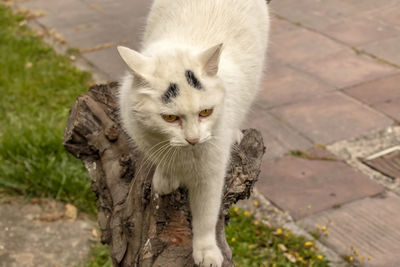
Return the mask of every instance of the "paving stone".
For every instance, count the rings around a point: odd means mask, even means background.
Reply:
[[[122,24],[118,21],[107,20],[103,20],[96,23],[81,25],[77,27],[71,28],[63,28],[58,31],[66,40],[69,46],[77,48],[86,50],[92,48],[96,46],[100,46],[106,44],[122,44],[134,46],[132,45],[138,40],[131,39],[135,37],[134,30],[127,27]]]
[[[282,34],[287,34],[294,31],[298,30],[298,26],[294,25],[291,23],[283,19],[273,15],[271,15],[270,18],[270,39],[273,39],[274,36],[278,36]]]
[[[389,192],[379,197],[367,198],[359,200],[336,209],[322,212],[313,216],[308,217],[300,221],[300,225],[304,226],[311,231],[316,231],[315,225],[326,226],[329,233],[328,237],[322,235],[320,241],[332,248],[341,255],[352,255],[364,266],[375,266],[379,267],[386,266],[400,266],[399,252],[400,244],[400,216],[398,212],[400,209],[400,197],[394,194]],[[360,262],[360,256],[364,256],[364,260]],[[354,250],[357,250],[358,255],[354,255]],[[370,257],[369,261],[366,259]]]
[[[64,28],[72,28],[78,25],[86,24],[99,21],[102,19],[103,15],[94,9],[87,4],[79,0],[57,1],[39,0],[23,1],[19,6],[25,7],[31,10],[36,11],[43,10],[46,14],[43,16],[36,19],[48,29],[53,28],[57,29],[58,31]]]
[[[400,121],[400,75],[392,75],[387,77],[363,84],[353,87],[344,90],[345,93],[362,101],[373,107],[373,108],[382,112],[399,121]]]
[[[362,17],[351,17],[336,23],[332,24],[320,30],[324,33],[324,34],[353,46],[361,45],[369,43],[375,41],[379,40],[400,35],[400,30],[386,23]]]
[[[299,131],[316,143],[328,144],[337,141],[351,138],[359,136],[369,131],[382,129],[392,124],[392,120],[384,116],[343,94],[339,92],[333,92],[293,104],[272,109],[271,112],[290,124],[293,128]]]
[[[116,2],[103,0],[83,1],[78,0],[62,1],[31,0],[33,1],[23,2],[22,5],[34,10],[44,10],[47,14],[37,20],[48,29],[53,28],[65,38],[68,45],[80,49],[90,49],[94,47],[109,44],[122,44],[134,49],[139,49],[141,37],[151,2],[149,1],[133,1],[125,0]],[[123,65],[115,62],[120,59],[113,53],[107,51],[96,53],[100,58],[93,57],[93,54],[83,56],[95,60],[91,63],[106,65],[104,63],[111,62],[113,68],[107,68],[107,73],[115,79],[120,76],[120,71]],[[107,59],[108,54],[112,57]]]
[[[265,170],[262,174],[257,186],[258,190],[267,198],[282,209],[289,212],[296,220],[348,202],[368,196],[375,195],[383,191],[383,187],[362,174],[358,172],[343,162],[326,160],[310,160],[298,157],[286,156],[275,162],[264,162],[263,166]]]
[[[301,24],[314,29],[318,29],[327,25],[331,24],[347,15],[344,11],[348,10],[347,9],[348,5],[345,1],[336,1],[334,5],[330,4],[329,5],[330,1],[309,0],[310,1],[290,1],[284,1],[281,5],[280,1],[271,2],[272,12],[273,12],[291,21],[301,23]]]
[[[320,57],[330,55],[342,50],[345,49],[345,46],[315,32],[299,27],[295,30],[276,35],[272,35],[270,39],[270,55],[282,61],[293,65],[310,61],[320,58]]]
[[[373,18],[379,21],[385,22],[386,23],[391,24],[400,29],[400,16],[399,7],[395,8],[389,8],[381,11],[376,13],[372,15]],[[397,4],[400,5],[400,4],[397,0]]]
[[[397,65],[400,66],[400,54],[399,52],[400,36],[396,36],[398,37],[389,38],[384,40],[379,40],[373,43],[368,44],[360,47],[364,50],[380,58]]]
[[[374,17],[378,14],[383,14],[389,11],[390,10],[397,10],[400,6],[400,5],[399,1],[395,0],[384,0],[377,2],[379,1],[369,0],[350,0],[352,1],[348,1],[350,5],[349,10],[353,15],[354,17],[354,14],[369,15],[369,16]]]
[[[345,49],[340,52],[323,56],[316,60],[312,60],[298,66],[302,70],[312,73],[328,83],[340,88],[342,88],[358,84],[367,81],[375,79],[399,72],[399,69],[393,67],[379,62],[364,55],[358,55],[349,49]]]
[[[398,122],[400,122],[400,97],[398,97],[398,98],[386,100],[386,101],[374,105],[374,108],[388,115],[394,119]]]
[[[303,100],[334,90],[335,88],[326,84],[309,74],[304,73],[289,66],[280,65],[274,61],[269,69],[266,73],[258,99],[263,101],[263,107],[274,107]]]
[[[400,97],[400,74],[395,74],[397,75],[393,75],[365,83],[349,88],[344,90],[345,93],[366,103],[372,105],[383,102]]]
[[[117,81],[121,79],[125,74],[127,70],[126,66],[123,62],[118,53],[116,47],[109,47],[111,48],[103,49],[98,51],[87,53],[82,54],[82,56],[92,63],[95,66],[103,72],[108,75],[110,81]]]
[[[253,107],[247,117],[247,121],[244,123],[243,128],[255,128],[262,132],[264,140],[264,144],[266,147],[266,154],[264,157],[264,161],[270,161],[280,157],[292,150],[301,150],[306,149],[312,146],[312,143],[307,139],[298,133],[286,123],[276,118],[270,114],[260,106],[261,102],[257,102]]]

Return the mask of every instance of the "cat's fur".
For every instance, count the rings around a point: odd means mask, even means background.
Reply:
[[[238,129],[257,93],[262,76],[268,39],[269,23],[268,9],[265,0],[155,0],[150,12],[140,54],[125,47],[118,47],[121,56],[130,70],[130,74],[125,77],[119,90],[119,103],[123,126],[140,150],[144,152],[157,166],[153,179],[153,189],[162,194],[170,193],[181,185],[188,188],[192,215],[193,239],[193,256],[197,265],[218,267],[222,265],[223,257],[216,243],[215,229],[220,207],[225,173],[229,158],[231,145],[242,136]],[[172,123],[166,122],[161,115],[177,115],[182,119]],[[212,115],[205,118],[199,117],[199,112],[205,109],[213,109]]]

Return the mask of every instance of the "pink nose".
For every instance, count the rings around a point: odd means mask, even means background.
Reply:
[[[199,138],[194,138],[192,139],[185,139],[189,144],[194,145],[198,143],[199,142]]]

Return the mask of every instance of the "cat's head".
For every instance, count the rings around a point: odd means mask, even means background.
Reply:
[[[132,80],[130,88],[125,88],[120,94],[121,113],[125,126],[129,129],[130,120],[135,120],[148,131],[160,135],[163,140],[168,140],[171,146],[187,146],[204,143],[211,138],[222,109],[225,89],[221,80],[218,76],[218,68],[222,45],[220,44],[203,51],[195,53],[186,50],[162,51],[150,58],[125,47],[118,47],[119,52],[132,75],[127,78]]]

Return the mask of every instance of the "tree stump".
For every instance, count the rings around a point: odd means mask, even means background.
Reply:
[[[171,194],[160,197],[152,192],[151,184],[154,166],[147,168],[140,168],[145,159],[142,153],[135,148],[132,142],[120,126],[116,97],[118,84],[114,82],[108,84],[92,86],[86,94],[77,98],[75,105],[71,109],[63,140],[65,148],[76,157],[82,160],[90,175],[92,181],[91,188],[97,197],[98,221],[102,233],[101,238],[102,243],[109,244],[110,252],[114,266],[140,266],[181,267],[194,266],[192,255],[192,245],[191,216],[188,202],[187,190],[180,188]],[[261,134],[253,129],[243,130],[244,136],[237,148],[232,150],[230,166],[227,171],[223,199],[217,229],[217,238],[218,244],[224,256],[224,266],[234,266],[232,259],[232,252],[226,241],[224,227],[229,221],[229,207],[240,199],[248,198],[259,175],[261,161],[265,150]]]

